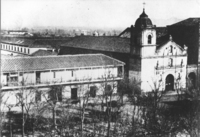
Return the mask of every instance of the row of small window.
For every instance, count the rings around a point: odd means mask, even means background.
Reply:
[[[63,98],[62,97],[62,88],[54,90],[56,91],[55,93],[53,89],[51,93],[51,90],[48,94],[48,96],[49,100],[59,102],[61,102]],[[78,99],[78,88],[71,88],[71,99],[74,100]],[[89,91],[90,97],[95,98],[97,93],[98,88],[95,86],[90,86],[90,93]],[[37,91],[35,95],[35,100],[36,102],[41,101],[42,93],[42,91]],[[105,91],[109,96],[112,91],[112,89],[111,85],[106,85]]]
[[[28,48],[15,46],[14,45],[2,44],[1,45],[1,49],[9,50],[12,51],[19,52],[27,54],[31,53],[30,52],[30,50]]]

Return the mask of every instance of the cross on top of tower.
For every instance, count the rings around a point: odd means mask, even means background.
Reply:
[[[147,3],[143,2],[143,10],[145,10],[145,4]]]

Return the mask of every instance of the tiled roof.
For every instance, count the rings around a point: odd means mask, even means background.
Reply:
[[[200,23],[200,18],[189,18],[187,19],[186,19],[177,23],[170,25],[172,26],[176,26],[180,25],[189,26],[195,25]]]
[[[71,38],[55,39],[51,38],[53,39],[44,39],[28,38],[23,38],[7,37],[1,37],[1,42],[12,44],[19,45],[32,48],[49,48],[53,47],[54,48],[58,46],[63,43],[67,42],[67,41],[71,40]]]
[[[105,51],[114,52],[125,53],[129,53],[130,51],[130,39],[126,38],[121,38],[116,36],[110,37],[112,36],[97,36],[99,37],[93,36],[76,36],[78,37],[74,37],[73,39],[66,43],[61,45],[62,46],[71,47],[87,49],[96,50]]]
[[[55,39],[51,38],[53,39],[35,39],[34,43],[30,46],[35,47],[37,46],[35,45],[48,45],[54,48],[58,48],[60,45],[69,41],[73,38],[71,37],[66,37],[68,38]]]
[[[160,37],[167,34],[167,27],[158,27],[154,28],[156,29],[156,35],[158,39]],[[131,30],[129,26],[128,28],[126,28],[123,32],[119,34],[119,37],[123,37],[130,38],[130,32]],[[133,27],[133,32],[135,29],[135,27]]]
[[[55,52],[53,52],[45,50],[39,50],[31,54],[31,56],[44,56],[57,55],[57,53]]]
[[[158,46],[162,45],[167,42],[169,41],[169,37],[171,37],[167,34],[162,36],[158,38],[157,37],[156,43]]]
[[[63,69],[67,68],[68,69],[84,67],[102,67],[110,65],[113,66],[124,65],[124,63],[120,61],[102,54],[82,54],[80,55],[72,55],[56,56],[28,57],[16,57],[2,58],[1,61],[1,71],[4,72],[28,71],[41,70],[59,69]]]
[[[1,42],[3,43],[7,43],[12,44],[19,45],[23,46],[28,47],[28,45],[31,45],[34,41],[31,39],[26,39],[11,37],[1,37]]]
[[[127,28],[119,34],[119,37],[123,37],[130,38],[130,34],[131,28],[129,27]],[[135,28],[134,27],[134,29],[135,29]]]
[[[168,34],[167,27],[156,27],[156,33],[157,39]]]

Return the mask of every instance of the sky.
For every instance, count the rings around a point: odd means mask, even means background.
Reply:
[[[142,12],[143,8],[143,4],[145,1],[145,9],[146,13],[152,21],[154,25],[159,26],[164,26],[169,25],[172,23],[192,17],[200,17],[200,0],[1,0],[1,27],[4,29],[11,29],[15,28],[19,29],[25,27],[29,28],[40,27],[66,27],[64,28],[71,27],[96,28],[106,29],[104,28],[125,28],[135,24],[136,20]]]

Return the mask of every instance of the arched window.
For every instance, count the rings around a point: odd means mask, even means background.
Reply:
[[[189,81],[190,87],[195,88],[196,86],[196,76],[194,72],[192,72],[187,76],[189,77]]]
[[[152,36],[150,35],[148,35],[148,44],[151,44],[152,42]]]
[[[174,76],[171,74],[169,74],[166,78],[165,87],[166,92],[167,91],[174,90]]]

